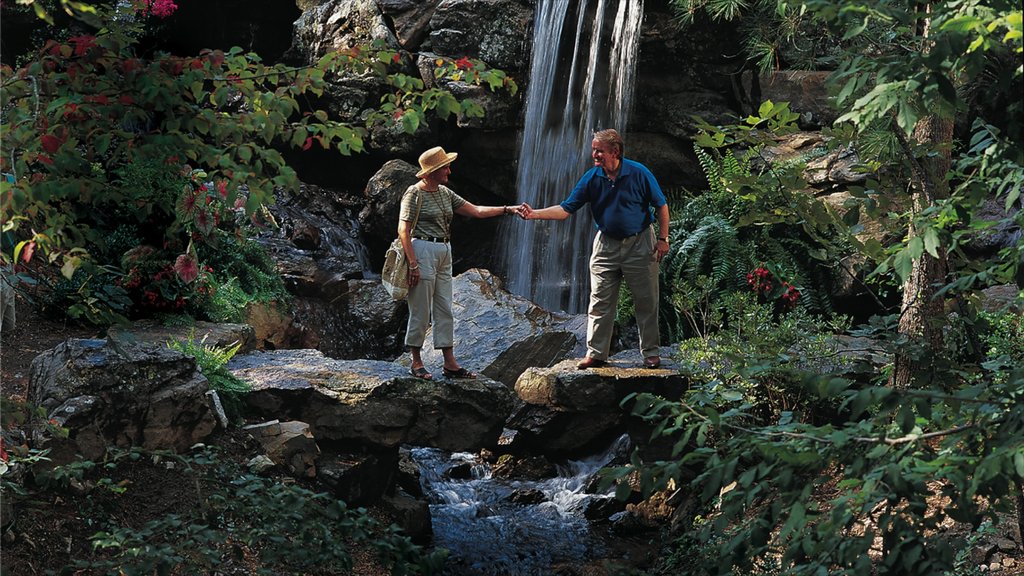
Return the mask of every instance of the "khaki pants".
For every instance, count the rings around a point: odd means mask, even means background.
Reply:
[[[453,293],[452,276],[452,260],[450,244],[413,239],[413,247],[421,272],[420,282],[414,287],[410,289],[408,294],[409,316],[405,341],[406,347],[421,348],[424,342],[427,328],[433,323],[432,335],[434,348],[445,348],[452,347],[454,343],[454,322],[452,308]]]
[[[600,232],[595,236],[590,264],[591,293],[588,314],[587,356],[607,361],[612,338],[621,282],[624,280],[632,293],[639,333],[641,353],[645,357],[659,355],[660,337],[658,325],[659,303],[658,262],[655,253],[655,233],[651,226],[633,237],[620,240],[614,239]]]

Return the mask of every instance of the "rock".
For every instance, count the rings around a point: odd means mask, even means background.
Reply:
[[[625,415],[622,411],[608,412],[570,412],[557,410],[547,406],[523,404],[509,418],[505,425],[515,431],[514,438],[503,448],[515,454],[542,454],[554,457],[578,457],[595,452],[608,445],[611,440],[622,433],[623,423]]]
[[[499,478],[536,481],[554,477],[559,473],[556,466],[544,456],[535,456],[522,458],[507,454],[503,454],[491,469],[492,477]]]
[[[428,543],[433,533],[430,509],[428,504],[415,498],[401,490],[396,490],[394,494],[385,494],[380,500],[380,506],[386,513],[402,530],[405,535],[411,538],[413,542],[420,544]]]
[[[254,387],[245,399],[251,409],[267,418],[293,419],[308,422],[319,443],[350,443],[355,446],[394,447],[403,444],[430,446],[452,451],[467,451],[495,445],[505,420],[512,408],[512,392],[502,384],[486,378],[474,380],[420,380],[409,375],[407,369],[395,363],[366,360],[343,361],[327,358],[317,350],[286,350],[236,356],[226,367]]]
[[[319,461],[318,481],[331,490],[334,495],[351,506],[360,505],[376,501],[389,491],[394,484],[397,461],[397,451],[392,449],[358,452],[344,452],[340,453],[328,452],[322,455]]]
[[[297,478],[316,478],[316,462],[319,451],[308,424],[296,421],[284,422],[273,420],[265,423],[246,426],[245,430],[249,431],[263,446],[272,462]]]
[[[678,373],[678,366],[671,359],[672,347],[663,347],[661,354],[663,360],[660,368],[653,370],[642,368],[638,351],[625,351],[612,357],[606,367],[586,370],[576,370],[575,360],[561,362],[548,368],[529,368],[516,380],[515,389],[520,398],[530,404],[545,406],[557,411],[615,413],[621,410],[620,403],[625,396],[634,392],[648,392],[676,399],[688,388],[688,381]]]
[[[264,474],[275,467],[274,461],[267,455],[258,455],[248,461],[247,466],[254,474]]]
[[[401,198],[408,187],[419,181],[416,177],[417,167],[403,160],[388,160],[369,180],[364,191],[364,206],[357,216],[365,233],[369,236],[377,236],[385,238],[394,238],[397,234],[397,229]],[[384,251],[384,246],[380,246],[380,253]]]
[[[165,326],[153,319],[143,319],[124,326],[115,325],[108,330],[107,337],[119,346],[123,346],[138,343],[146,343],[158,346],[165,346],[170,341],[184,341],[190,339],[197,344],[225,349],[240,344],[239,353],[246,353],[256,349],[256,336],[253,327],[246,324],[224,323],[215,323],[199,321],[189,326]]]
[[[499,278],[485,270],[473,269],[455,277],[453,308],[455,320],[455,340],[454,353],[463,366],[511,386],[529,366],[550,366],[565,358],[581,355],[585,338],[585,316],[554,313],[542,309],[528,300],[505,291]],[[429,329],[421,354],[426,366],[441,366],[443,362],[441,352],[430,346],[432,333]],[[407,364],[411,361],[406,354],[400,362]]]
[[[521,488],[514,489],[507,499],[511,503],[522,506],[527,506],[539,504],[548,500],[546,496],[540,489],[530,489]]]
[[[483,60],[491,66],[512,72],[526,70],[531,49],[532,35],[533,7],[519,0],[445,0],[439,4],[430,21],[429,44],[433,51],[454,57],[467,56]]]
[[[760,94],[760,101],[770,100],[776,103],[786,102],[790,103],[790,110],[800,115],[800,126],[806,129],[812,129],[831,126],[838,117],[838,113],[830,106],[825,81],[830,73],[824,71],[780,70],[759,77],[757,89]],[[748,75],[744,87],[749,92],[755,92],[754,87],[750,84]]]
[[[420,46],[429,33],[429,24],[441,0],[427,0],[423,1],[407,0],[378,0],[378,4],[384,15],[391,19],[394,31],[402,48],[412,51],[418,50]]]
[[[294,24],[293,43],[286,58],[294,61],[312,64],[327,53],[381,40],[385,45],[393,48],[398,46],[398,41],[387,25],[379,8],[374,0],[330,0],[308,7]]]
[[[69,457],[77,453],[88,459],[100,459],[110,444],[122,447],[137,446],[152,450],[165,449],[181,452],[206,439],[216,427],[216,420],[207,402],[208,381],[196,368],[194,359],[161,345],[140,343],[132,345],[99,339],[85,340],[71,339],[35,357],[31,365],[28,399],[31,403],[42,408],[59,425],[69,429],[69,435],[65,443],[66,451],[54,450],[51,457],[61,453]]]

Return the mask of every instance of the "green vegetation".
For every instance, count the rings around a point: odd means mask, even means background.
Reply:
[[[139,43],[146,33],[142,12],[156,5],[121,2],[111,6],[61,2],[86,20],[79,35],[49,41],[17,70],[2,68],[2,154],[0,170],[10,177],[0,182],[0,204],[4,236],[2,264],[34,267],[30,272],[55,291],[49,308],[92,323],[109,324],[124,318],[172,312],[202,319],[238,319],[248,302],[281,301],[285,290],[265,257],[248,241],[258,227],[274,225],[266,210],[277,190],[297,190],[299,181],[281,151],[290,148],[303,152],[315,146],[344,155],[363,152],[371,130],[382,125],[412,134],[434,118],[483,116],[481,107],[406,72],[414,69],[406,54],[376,46],[362,46],[328,53],[312,66],[265,65],[259,56],[239,49],[207,50],[193,58],[160,53],[140,56]],[[355,121],[338,120],[310,105],[335,79],[357,75],[377,81],[385,97]],[[433,74],[440,81],[457,81],[515,93],[517,86],[510,78],[476,60],[435,60]],[[173,4],[164,2],[161,9],[173,11]]]
[[[633,463],[608,475],[615,482],[638,470],[645,493],[672,488],[688,496],[693,513],[668,546],[659,574],[900,575],[971,574],[969,546],[1005,512],[1024,508],[1024,335],[1021,331],[1021,297],[998,312],[979,312],[977,294],[982,288],[1008,284],[1024,287],[1024,238],[983,259],[966,253],[964,246],[996,225],[1019,229],[1024,222],[1019,206],[1024,170],[1020,145],[1022,104],[1017,96],[996,114],[969,98],[989,85],[1018,95],[1023,77],[1020,4],[996,1],[936,2],[760,2],[710,1],[673,3],[684,23],[703,11],[713,19],[747,19],[748,47],[766,47],[755,35],[794,15],[818,29],[778,37],[776,55],[799,47],[794,39],[816,37],[837,56],[831,80],[842,117],[826,134],[830,148],[847,147],[857,152],[868,180],[840,210],[804,198],[803,162],[775,166],[758,160],[765,145],[794,129],[794,117],[782,104],[767,102],[736,126],[707,126],[696,141],[710,189],[689,200],[672,221],[681,231],[669,260],[670,329],[685,335],[679,359],[694,384],[682,398],[633,395],[623,404],[653,426],[653,436],[674,446],[670,459]],[[816,288],[803,271],[815,263],[827,268],[852,251],[869,262],[867,281],[895,286],[904,298],[898,313],[883,309],[865,325],[844,329],[848,336],[869,338],[891,362],[880,367],[867,360],[837,362],[844,322],[812,316],[828,309],[779,306],[778,280],[796,278],[801,300]],[[779,242],[789,255],[759,253],[781,237],[775,232],[765,241],[744,233],[745,226],[770,228],[780,224],[801,243]],[[857,235],[866,216],[902,232],[891,245]],[[770,50],[750,50],[748,62],[764,65]],[[994,202],[1006,212],[981,218],[983,205]],[[764,264],[743,283],[741,268]],[[967,136],[962,142],[953,138],[954,119]],[[749,24],[760,13],[770,21]],[[964,530],[942,529],[952,522]]]
[[[325,493],[315,493],[299,485],[252,474],[211,447],[197,446],[187,455],[129,450],[110,450],[104,462],[80,462],[56,468],[37,478],[38,484],[22,496],[40,500],[59,498],[75,501],[94,530],[90,540],[92,552],[71,558],[61,574],[110,574],[143,575],[220,571],[233,567],[254,574],[351,574],[355,550],[375,552],[380,565],[395,575],[438,573],[445,557],[444,551],[426,552],[392,527],[385,526],[369,517],[364,509],[353,508]],[[172,478],[181,495],[175,509],[128,518],[123,514],[127,502],[149,489],[143,482],[149,473]],[[45,453],[16,458],[19,466],[45,459]]]

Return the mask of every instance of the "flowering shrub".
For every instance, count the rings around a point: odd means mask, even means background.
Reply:
[[[155,269],[130,273],[127,279],[146,306],[187,307],[190,289],[200,278],[203,264],[216,269],[215,252],[201,247],[223,242],[228,232],[242,232],[238,213],[260,214],[278,190],[296,190],[299,179],[280,151],[287,147],[306,150],[315,144],[343,155],[365,151],[364,140],[375,125],[397,126],[410,134],[431,118],[482,116],[483,110],[473,101],[457,99],[447,88],[425,87],[423,80],[403,72],[416,69],[404,54],[373,45],[329,53],[313,66],[265,65],[258,55],[239,50],[206,50],[193,58],[139,50],[137,44],[145,29],[137,14],[167,17],[177,5],[169,0],[140,0],[88,7],[105,33],[48,40],[18,71],[0,64],[0,106],[2,110],[0,171],[11,176],[0,182],[0,219],[15,245],[0,255],[0,262],[42,260],[67,278],[105,248],[112,232],[126,222],[134,225],[141,244],[169,254],[153,254]],[[373,75],[394,88],[376,111],[351,122],[331,118],[326,111],[304,108],[327,88],[328,76]],[[434,76],[516,93],[512,79],[478,61],[466,59],[441,65]],[[118,185],[136,177],[133,166],[165,165],[175,169],[188,163],[187,188],[164,187],[175,175],[158,174],[153,187]],[[174,275],[153,278],[169,264]],[[108,261],[121,257],[106,249]],[[162,193],[173,189],[173,201]]]
[[[777,282],[777,274],[773,274],[770,268],[763,263],[745,276],[746,280],[752,291],[760,297],[765,302],[777,302],[783,310],[791,310],[795,308],[802,292],[797,287],[788,281]]]

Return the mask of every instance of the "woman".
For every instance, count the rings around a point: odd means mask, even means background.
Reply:
[[[476,218],[485,218],[516,213],[518,206],[477,206],[465,200],[446,186],[451,171],[450,165],[457,157],[457,153],[446,153],[442,147],[433,147],[419,156],[420,171],[416,174],[420,181],[408,189],[402,198],[398,232],[410,270],[408,302],[410,311],[405,342],[412,356],[411,373],[414,377],[430,380],[433,376],[424,366],[420,353],[428,326],[433,323],[433,345],[441,350],[444,358],[443,373],[446,378],[477,378],[476,374],[460,366],[453,353],[454,333],[452,306],[452,255],[449,241],[453,214]]]

